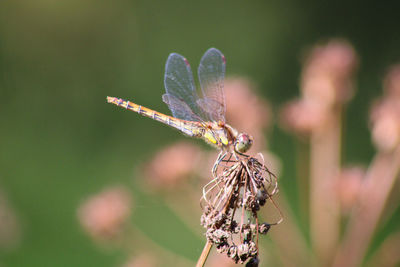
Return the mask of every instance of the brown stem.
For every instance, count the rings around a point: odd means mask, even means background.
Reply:
[[[200,256],[196,265],[196,267],[203,267],[206,261],[212,247],[212,243],[208,240],[207,241]]]

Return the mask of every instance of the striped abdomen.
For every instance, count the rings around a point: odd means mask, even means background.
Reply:
[[[141,115],[148,117],[168,125],[177,129],[189,136],[194,137],[202,137],[203,135],[202,127],[196,122],[191,122],[178,119],[161,113],[141,106],[129,101],[120,98],[112,97],[107,96],[107,102],[112,103],[118,106],[120,106],[138,113]]]

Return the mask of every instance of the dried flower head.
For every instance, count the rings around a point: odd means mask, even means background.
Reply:
[[[122,226],[130,215],[132,207],[130,193],[125,187],[113,187],[112,188],[108,188],[101,192],[87,199],[80,207],[78,211],[78,217],[80,222],[83,227],[91,236],[97,240],[105,240],[116,237],[122,230]]]
[[[268,200],[273,202],[272,197],[278,190],[275,176],[261,163],[256,158],[250,157],[244,157],[238,160],[231,160],[231,158],[220,164],[217,177],[214,179],[203,188],[203,214],[201,218],[201,223],[206,229],[206,236],[209,241],[215,245],[218,252],[224,253],[236,262],[242,263],[249,260],[249,265],[258,261],[258,238],[259,234],[266,234],[272,224],[264,223],[259,223],[257,214],[261,207],[265,205]]]

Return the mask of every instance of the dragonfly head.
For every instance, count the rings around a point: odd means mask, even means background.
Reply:
[[[250,148],[253,142],[253,140],[251,136],[246,133],[239,133],[237,137],[234,144],[234,150],[239,153],[243,153],[247,152]]]

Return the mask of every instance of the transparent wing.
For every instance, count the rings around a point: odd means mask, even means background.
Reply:
[[[214,48],[210,48],[203,56],[200,62],[198,70],[198,74],[202,91],[204,98],[198,101],[198,105],[200,105],[207,113],[208,117],[212,120],[225,122],[225,106],[224,85],[225,67],[226,63],[225,58],[219,50]]]
[[[202,119],[192,111],[190,107],[184,102],[179,99],[173,95],[169,94],[164,94],[162,97],[163,101],[167,104],[169,108],[173,113],[174,117],[185,120],[192,121],[202,121]]]
[[[174,117],[185,120],[189,119],[197,121],[200,119],[204,120],[208,120],[202,108],[198,104],[198,100],[199,98],[196,92],[194,84],[193,77],[189,63],[184,57],[175,53],[169,54],[166,64],[164,83],[166,90],[166,95],[167,103]],[[192,114],[198,115],[195,118]]]

